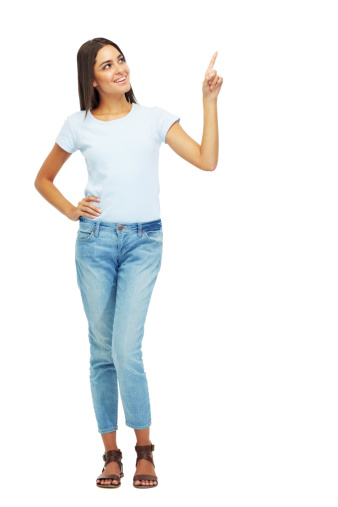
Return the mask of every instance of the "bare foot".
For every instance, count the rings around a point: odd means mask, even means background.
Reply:
[[[115,474],[120,475],[120,466],[117,462],[113,461],[109,463],[108,463],[104,469],[105,470],[101,473],[107,475],[111,474]],[[120,482],[119,481],[115,479],[97,479],[97,483],[100,484],[109,484],[116,485]]]
[[[143,474],[152,475],[156,475],[154,467],[151,462],[145,459],[140,459],[137,464],[136,471],[134,475]],[[134,482],[135,486],[149,486],[156,485],[158,481],[146,480],[137,480],[135,481]],[[153,457],[153,454],[151,452],[150,457]]]

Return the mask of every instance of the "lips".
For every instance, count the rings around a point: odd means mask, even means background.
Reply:
[[[127,76],[125,75],[126,76],[122,76],[118,79],[122,79],[123,77],[126,78],[122,81],[120,81],[122,83],[126,81]],[[118,80],[115,80],[114,83],[118,83],[119,85],[119,81]]]

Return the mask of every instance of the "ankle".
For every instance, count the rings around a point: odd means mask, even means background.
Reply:
[[[106,447],[105,448],[105,452],[109,451],[110,450],[119,450],[118,446],[116,444],[114,445],[109,445]]]
[[[149,439],[147,440],[138,440],[136,444],[138,446],[140,446],[151,445],[151,441]]]

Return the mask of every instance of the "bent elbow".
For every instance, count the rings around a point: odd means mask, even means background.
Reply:
[[[217,165],[217,163],[213,165],[210,167],[209,167],[208,171],[214,171],[216,169]]]
[[[217,163],[213,165],[207,164],[204,163],[202,166],[202,164],[198,167],[201,169],[207,172],[214,171],[216,169]]]

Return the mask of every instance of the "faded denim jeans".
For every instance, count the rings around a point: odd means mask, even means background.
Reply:
[[[163,236],[161,219],[149,222],[137,223],[114,223],[90,219],[81,215],[75,245],[75,256],[77,279],[88,324],[88,332],[90,347],[90,361],[89,374],[92,399],[99,433],[108,433],[118,429],[118,385],[119,388],[127,426],[136,429],[145,429],[151,425],[151,415],[148,385],[142,358],[142,342],[146,317],[152,293],[162,263]]]

